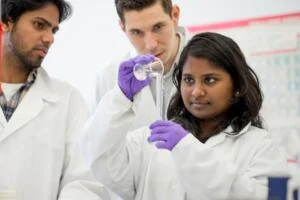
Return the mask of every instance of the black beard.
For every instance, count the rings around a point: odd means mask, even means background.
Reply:
[[[23,69],[27,71],[31,71],[35,69],[40,67],[41,65],[42,59],[40,63],[36,63],[36,64],[32,62],[28,59],[26,58],[28,57],[22,54],[18,51],[17,50],[16,48],[13,48],[13,52],[14,54],[19,60],[22,65]]]
[[[32,56],[30,53],[26,53],[21,51],[20,49],[22,48],[22,42],[17,40],[14,36],[16,33],[14,29],[13,29],[11,33],[10,38],[11,48],[12,52],[16,59],[18,59],[20,63],[22,68],[27,71],[32,71],[32,70],[40,67],[43,60],[43,58],[39,58],[41,59],[35,61],[31,60]]]

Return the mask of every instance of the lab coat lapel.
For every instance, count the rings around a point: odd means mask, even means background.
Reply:
[[[221,132],[221,133],[214,136],[208,139],[206,143],[205,144],[210,147],[213,147],[221,143],[225,140],[225,133]]]
[[[225,141],[226,137],[238,137],[243,134],[246,133],[251,125],[251,123],[249,123],[237,134],[232,134],[233,130],[231,126],[229,126],[219,134],[216,135],[210,138],[209,139],[206,143],[209,147],[212,147],[217,145],[224,141]]]
[[[36,81],[32,86],[27,93],[23,98],[14,113],[4,129],[4,133],[0,137],[0,142],[7,137],[21,128],[32,120],[36,118],[39,114],[43,108],[43,107],[47,101],[57,101],[58,97],[50,88],[50,79],[46,73],[43,69],[39,69]]]
[[[2,110],[2,108],[0,108],[1,112],[0,113],[0,139],[3,134],[4,130],[4,129],[7,123],[6,119]]]

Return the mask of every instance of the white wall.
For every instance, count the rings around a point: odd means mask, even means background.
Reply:
[[[119,55],[128,48],[129,44],[125,36],[119,28],[118,24],[118,20],[114,6],[113,0],[71,0],[74,10],[73,16],[67,21],[61,23],[61,29],[55,37],[55,43],[50,51],[48,56],[44,62],[44,66],[52,76],[68,81],[80,90],[86,98],[90,93],[88,93],[92,78],[97,70],[102,67],[105,62]],[[230,20],[245,19],[255,17],[261,17],[270,15],[281,14],[300,11],[300,0],[253,0],[249,1],[233,0],[222,1],[218,0],[211,0],[207,1],[199,0],[174,0],[181,8],[181,19],[180,21],[182,25],[195,25],[206,24],[216,22],[222,22]]]

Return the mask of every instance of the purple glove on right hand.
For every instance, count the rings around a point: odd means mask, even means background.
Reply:
[[[148,138],[148,142],[157,142],[156,147],[160,149],[167,149],[171,151],[182,138],[183,138],[190,133],[186,130],[180,125],[172,121],[157,120],[148,127],[151,129],[151,134]]]
[[[153,55],[148,54],[146,55],[141,55],[134,58],[132,58],[121,63],[119,69],[118,79],[118,83],[120,88],[127,98],[133,101],[133,99],[134,95],[140,91],[141,91],[141,89],[150,84],[151,80],[150,76],[146,79],[142,81],[136,79],[133,73],[133,67],[137,64],[147,64],[153,62],[155,58]]]

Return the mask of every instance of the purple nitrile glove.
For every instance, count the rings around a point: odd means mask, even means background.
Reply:
[[[133,99],[134,95],[140,91],[141,91],[141,89],[150,84],[151,80],[151,77],[146,77],[148,78],[142,81],[136,79],[133,72],[133,67],[137,64],[147,64],[153,62],[155,58],[153,55],[148,54],[146,55],[140,55],[138,56],[125,61],[120,64],[118,78],[118,84],[120,88],[127,98],[133,101]]]
[[[180,125],[176,123],[171,121],[158,120],[153,123],[152,123],[149,128],[153,131],[151,131],[151,136],[148,137],[148,142],[157,142],[156,145],[157,148],[167,149],[171,151],[178,142],[190,132],[186,130]]]

